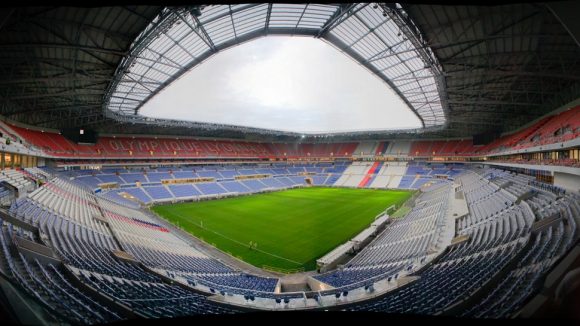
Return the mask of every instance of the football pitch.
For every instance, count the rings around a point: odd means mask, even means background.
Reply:
[[[175,225],[221,250],[258,267],[291,271],[316,269],[316,260],[351,238],[370,225],[376,216],[394,203],[398,207],[412,195],[412,191],[312,187],[216,200],[155,206],[152,210]],[[250,241],[254,244],[250,249]]]

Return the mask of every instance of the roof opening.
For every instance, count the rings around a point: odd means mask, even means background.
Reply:
[[[236,125],[307,133],[420,128],[421,124],[417,117],[389,87],[386,83],[356,62],[326,43],[316,39],[304,37],[271,36],[254,40],[221,52],[195,67],[150,100],[139,110],[142,115],[150,117]]]

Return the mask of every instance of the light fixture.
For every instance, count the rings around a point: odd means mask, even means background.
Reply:
[[[196,6],[197,7],[192,8],[191,13],[193,16],[197,17],[201,16],[201,12],[200,7]]]

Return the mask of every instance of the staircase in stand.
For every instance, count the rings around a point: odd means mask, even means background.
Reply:
[[[375,176],[376,178],[376,173],[380,170],[381,162],[374,162],[374,164],[370,167],[365,176],[358,185],[358,187],[365,187],[372,182],[372,178],[373,180]]]

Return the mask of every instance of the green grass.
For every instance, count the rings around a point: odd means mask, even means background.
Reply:
[[[412,211],[410,210],[412,209],[406,206],[401,206],[397,211],[390,215],[391,218],[399,218],[405,216],[408,212]]]
[[[316,268],[316,260],[369,226],[376,216],[394,203],[398,207],[412,195],[410,191],[312,187],[217,200],[156,206],[151,209],[162,217],[208,243],[230,254],[258,267],[269,266],[282,269],[299,269],[312,270]],[[257,251],[248,248],[249,241],[258,242]]]

